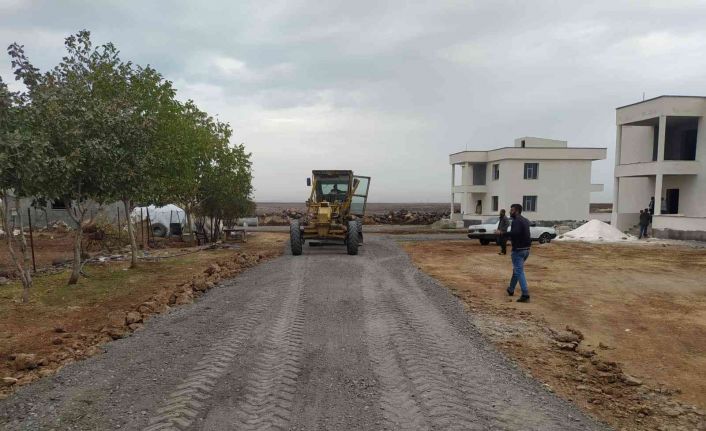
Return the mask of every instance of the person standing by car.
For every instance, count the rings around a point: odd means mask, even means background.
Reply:
[[[497,238],[497,242],[500,247],[499,255],[506,255],[507,241],[507,232],[510,225],[509,219],[506,217],[506,213],[505,209],[501,209],[499,214],[499,218],[498,227],[496,231]]]
[[[644,209],[646,210],[640,210],[639,223],[640,230],[639,239],[642,239],[643,237],[647,237],[647,230],[649,223],[650,214],[649,213],[649,209]]]
[[[530,227],[529,221],[521,215],[523,207],[519,204],[512,204],[510,211],[510,216],[512,219],[512,227],[506,236],[510,238],[512,247],[511,258],[513,268],[513,272],[507,292],[510,296],[514,296],[514,291],[517,284],[519,282],[522,294],[516,302],[529,302],[530,298],[526,279],[524,271],[524,263],[529,256],[531,244]]]

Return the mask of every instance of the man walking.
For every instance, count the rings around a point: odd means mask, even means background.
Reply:
[[[512,219],[512,226],[507,234],[510,238],[512,247],[511,258],[513,269],[512,277],[507,292],[510,296],[514,296],[515,287],[519,281],[522,295],[516,302],[529,302],[530,298],[524,271],[524,263],[527,259],[530,253],[531,241],[529,221],[521,215],[523,207],[519,204],[512,204],[510,211],[510,216]]]
[[[497,243],[500,247],[499,255],[506,255],[507,241],[507,233],[510,223],[506,215],[505,209],[501,209],[499,214],[499,218],[498,227],[496,231],[497,239]]]
[[[646,210],[640,210],[639,223],[640,230],[639,239],[642,239],[643,237],[647,237],[647,226],[648,228],[650,216],[649,209],[644,209]]]

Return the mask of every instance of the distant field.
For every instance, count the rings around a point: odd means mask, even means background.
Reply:
[[[415,212],[443,212],[449,210],[450,203],[368,203],[366,213],[370,215],[375,214],[381,214],[404,209]],[[257,215],[262,215],[268,213],[274,213],[289,209],[294,209],[301,210],[305,209],[305,202],[257,202]],[[460,211],[460,205],[456,204],[456,211]]]
[[[403,209],[415,212],[444,212],[448,210],[450,205],[449,203],[368,203],[366,212],[368,215],[388,213],[390,211],[397,211]],[[303,210],[306,204],[303,202],[257,202],[257,215],[276,213],[284,210],[291,209]],[[610,212],[612,207],[611,203],[591,203],[590,208],[591,213],[602,212]],[[456,211],[460,211],[460,204],[456,204]]]

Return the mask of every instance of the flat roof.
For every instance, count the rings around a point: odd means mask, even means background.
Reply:
[[[449,154],[449,156],[453,156],[458,154],[467,153],[485,153],[489,152],[502,150],[506,149],[521,150],[540,150],[544,149],[551,150],[573,150],[596,149],[600,150],[603,149],[607,149],[607,147],[550,147],[524,147],[526,148],[512,146],[514,147],[502,147],[490,150],[467,150]]]
[[[671,98],[695,98],[706,99],[706,96],[698,96],[676,95],[661,95],[656,97],[644,100],[626,105],[615,108],[617,109],[615,110],[620,109],[632,106],[651,101],[662,98],[670,97]]]

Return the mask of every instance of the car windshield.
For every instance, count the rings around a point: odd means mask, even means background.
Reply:
[[[483,224],[493,224],[498,223],[499,219],[498,217],[491,217],[493,218],[489,218],[484,221]]]

